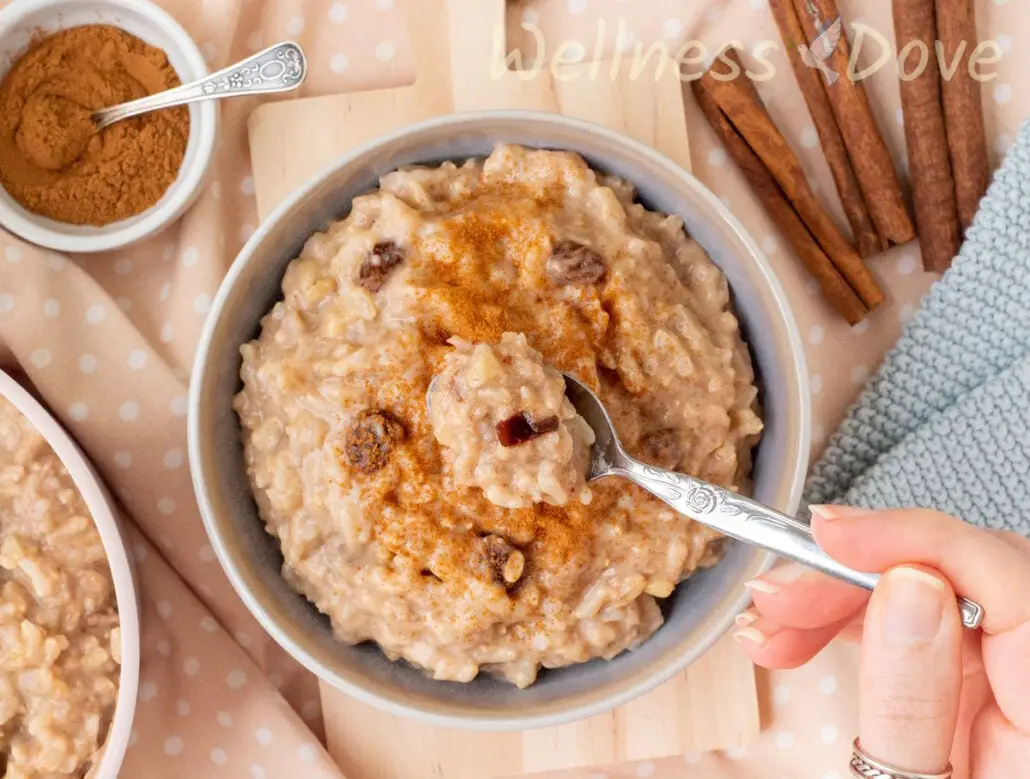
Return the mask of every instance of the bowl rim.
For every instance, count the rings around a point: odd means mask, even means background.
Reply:
[[[97,779],[116,779],[128,747],[137,701],[141,659],[141,640],[138,590],[133,561],[128,552],[128,543],[113,507],[112,499],[89,461],[70,435],[42,405],[8,373],[0,369],[0,395],[9,401],[40,433],[65,467],[88,508],[101,537],[114,585],[119,617],[122,655],[119,677],[119,688],[113,717],[98,764]]]
[[[160,232],[189,208],[199,193],[213,159],[219,126],[218,108],[212,100],[192,104],[197,111],[196,132],[191,132],[189,144],[196,143],[196,154],[190,165],[180,170],[179,175],[169,188],[176,187],[172,197],[166,192],[158,202],[135,217],[132,224],[122,227],[116,222],[97,228],[98,232],[88,235],[70,235],[51,229],[46,223],[53,220],[13,208],[0,198],[0,224],[24,240],[50,250],[72,253],[97,253],[123,248]],[[196,43],[174,17],[150,0],[89,0],[81,5],[130,13],[146,18],[157,32],[168,38],[169,46],[165,50],[173,49],[186,60],[195,78],[202,78],[210,74],[205,58]],[[15,0],[0,10],[0,40],[4,39],[27,15],[68,4],[70,0]],[[65,26],[58,21],[56,29],[70,29],[77,25]]]
[[[289,195],[265,218],[234,260],[215,295],[195,353],[189,396],[188,419],[188,451],[194,489],[205,528],[217,557],[238,595],[269,635],[307,670],[342,692],[382,711],[432,725],[474,731],[518,731],[564,724],[607,712],[665,683],[708,650],[724,635],[751,600],[744,587],[704,639],[695,643],[693,653],[682,652],[662,670],[599,699],[566,708],[559,712],[513,716],[504,714],[485,716],[442,713],[400,702],[373,692],[330,668],[297,645],[270,610],[251,591],[219,529],[207,481],[201,467],[206,459],[201,451],[201,396],[208,372],[214,333],[225,303],[261,243],[271,234],[278,222],[343,167],[371,153],[375,149],[442,126],[458,132],[463,126],[489,120],[532,121],[555,124],[577,132],[591,134],[626,148],[673,172],[681,184],[706,202],[747,250],[775,304],[775,313],[783,325],[793,364],[782,367],[795,383],[799,416],[797,435],[798,465],[788,492],[788,503],[793,507],[800,503],[811,440],[811,405],[803,343],[785,293],[761,249],[732,213],[700,180],[661,153],[615,130],[584,120],[546,112],[526,110],[486,110],[455,113],[419,121],[379,135],[336,158]],[[755,574],[769,570],[777,556],[755,547],[753,551]]]

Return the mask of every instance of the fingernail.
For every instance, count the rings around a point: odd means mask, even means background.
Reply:
[[[884,574],[885,587],[882,620],[882,631],[885,640],[900,643],[924,642],[933,639],[939,631],[942,622],[945,587],[940,580],[921,570],[909,567],[897,567]]]
[[[754,591],[772,595],[777,594],[784,587],[798,580],[808,569],[800,564],[788,562],[769,571],[760,578],[753,579],[745,583],[746,587]]]
[[[772,595],[778,593],[781,587],[771,582],[766,581],[762,579],[754,579],[745,583],[745,587],[751,590]]]
[[[872,512],[868,509],[858,507],[839,505],[812,505],[808,507],[811,514],[825,520],[831,520],[864,516]]]
[[[768,640],[766,636],[760,631],[753,627],[746,627],[733,633],[733,637],[737,642],[742,644],[746,641],[753,643],[759,646],[764,646]]]
[[[785,586],[794,583],[812,569],[795,562],[787,562],[772,569],[763,575],[762,579],[767,582],[771,582],[778,585]]]
[[[739,628],[744,628],[756,621],[757,615],[754,611],[750,609],[736,616],[735,621]]]

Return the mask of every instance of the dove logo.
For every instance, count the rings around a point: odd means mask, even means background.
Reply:
[[[843,33],[843,24],[842,17],[838,16],[834,22],[826,27],[812,43],[810,47],[804,44],[799,45],[798,50],[804,63],[809,67],[819,70],[829,86],[835,84],[840,77],[827,63],[838,47]]]

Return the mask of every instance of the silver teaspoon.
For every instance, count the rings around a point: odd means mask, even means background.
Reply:
[[[566,382],[566,395],[594,432],[596,439],[591,451],[587,480],[592,481],[610,476],[618,476],[628,479],[660,499],[680,513],[725,535],[760,547],[852,584],[872,591],[881,574],[854,570],[838,562],[823,551],[814,540],[808,525],[734,492],[679,473],[648,465],[628,456],[619,441],[604,406],[591,390],[569,374],[563,374]],[[963,624],[970,629],[979,628],[983,619],[983,608],[975,602],[960,597],[959,603]]]
[[[98,132],[116,122],[145,113],[205,100],[229,97],[284,92],[298,88],[305,80],[307,72],[306,58],[300,46],[288,41],[279,43],[211,75],[184,85],[136,100],[96,111],[91,116]]]

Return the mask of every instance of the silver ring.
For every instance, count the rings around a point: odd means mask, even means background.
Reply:
[[[868,755],[861,747],[857,737],[853,743],[853,755],[849,764],[853,776],[859,779],[952,779],[953,770],[950,762],[945,772],[932,774],[906,771],[888,765]]]

